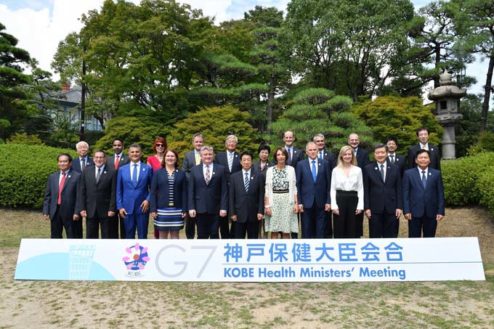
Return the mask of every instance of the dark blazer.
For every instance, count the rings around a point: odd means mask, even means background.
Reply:
[[[330,172],[332,171],[332,170],[336,165],[336,157],[329,151],[325,149],[321,151],[323,151],[323,158],[328,164]],[[319,158],[319,153],[320,151],[318,149],[318,155],[317,155]]]
[[[116,187],[116,172],[113,170],[105,166],[97,183],[96,180],[96,166],[94,165],[85,168],[81,175],[81,179],[79,185],[79,198],[80,210],[86,210],[88,218],[104,218],[108,217],[108,211],[116,211],[115,191]]]
[[[131,171],[132,162],[129,163],[119,168],[117,176],[116,200],[117,208],[118,210],[124,208],[128,214],[141,213],[140,206],[144,200],[150,200],[149,188],[150,189],[153,172],[152,168],[148,165],[142,162],[141,161],[139,177],[136,185],[131,180],[130,169]]]
[[[370,209],[371,213],[382,214],[394,214],[397,209],[403,209],[401,175],[397,166],[386,162],[386,174],[384,182],[383,182],[377,162],[372,162],[363,169],[364,191],[364,210]]]
[[[246,193],[245,188],[244,179],[242,170],[232,174],[230,179],[229,198],[230,216],[236,215],[238,223],[244,223],[248,221],[258,221],[257,216],[258,213],[264,214],[264,175],[251,169],[249,189]]]
[[[72,162],[72,170],[79,173],[83,172],[81,170],[81,168],[80,159],[78,156],[74,158]],[[92,157],[87,156],[86,163],[86,167],[90,166],[94,164],[92,158]]]
[[[436,146],[429,143],[430,161],[431,161],[429,167],[431,167],[435,169],[440,170],[440,157],[439,148]],[[415,144],[409,149],[407,158],[408,160],[408,168],[414,168],[416,167],[415,158],[416,154],[421,148],[420,144]]]
[[[214,162],[218,164],[223,166],[225,168],[226,178],[228,183],[229,181],[231,173],[232,174],[241,170],[242,168],[240,162],[240,158],[238,152],[234,152],[234,157],[232,163],[232,169],[230,172],[228,165],[227,152],[220,152],[215,156],[215,160]]]
[[[228,210],[228,194],[225,168],[218,164],[214,164],[209,184],[206,184],[203,173],[203,165],[194,166],[191,170],[188,183],[188,200],[187,205],[190,210],[195,209],[197,213],[201,214],[201,213],[217,215],[220,210]]]
[[[186,153],[184,159],[182,166],[182,170],[186,173],[187,177],[189,175],[192,168],[192,167],[196,166],[195,161],[195,151],[193,150]]]
[[[362,169],[368,164],[370,163],[369,156],[369,152],[366,150],[360,147],[358,147],[357,150],[356,161],[357,159],[357,165]]]
[[[80,180],[80,173],[78,173],[73,170],[68,170],[67,177],[62,192],[62,202],[59,211],[62,218],[72,218],[74,214],[79,214],[79,205],[77,204],[78,198],[78,187]],[[57,210],[59,183],[61,172],[57,171],[49,176],[46,187],[43,205],[43,214],[46,214],[53,218]]]
[[[252,169],[256,171],[257,173],[261,173],[265,178],[267,170],[267,169],[272,166],[273,166],[273,163],[268,161],[267,165],[261,170],[260,161],[258,160],[256,161],[255,161],[252,167]]]
[[[154,173],[151,185],[150,196],[150,211],[155,212],[159,209],[161,209],[169,207],[169,179],[167,171],[164,167]],[[174,174],[173,193],[173,199],[174,207],[182,210],[182,212],[187,212],[187,179],[184,171],[176,169]]]
[[[115,160],[115,155],[113,155],[109,157],[108,156],[106,166],[111,170],[115,170],[115,164],[114,166]],[[122,151],[122,153],[119,160],[119,168],[126,164],[127,164],[131,161],[130,160],[127,155],[125,155]]]
[[[406,214],[411,212],[413,217],[422,217],[425,215],[430,218],[435,218],[437,214],[445,215],[445,208],[444,191],[441,173],[440,171],[429,167],[426,187],[424,190],[418,168],[414,168],[406,170],[403,177],[403,212]]]
[[[302,160],[304,159],[304,152],[301,150],[292,146],[293,147],[292,154],[293,152],[292,159],[287,159],[286,163],[287,165],[291,165],[294,169],[297,168],[297,163]],[[284,147],[285,149],[287,148],[285,147]]]
[[[299,203],[303,204],[304,208],[311,208],[315,205],[319,208],[324,208],[325,204],[330,204],[331,202],[330,196],[331,174],[328,168],[328,163],[324,160],[317,160],[318,170],[315,183],[313,179],[311,168],[311,161],[309,158],[298,162],[296,170],[297,191]]]
[[[403,176],[405,170],[407,165],[405,156],[399,155],[395,153],[395,162],[393,163],[391,163],[390,158],[388,155],[387,161],[388,163],[393,164],[397,167],[399,168],[400,175]]]

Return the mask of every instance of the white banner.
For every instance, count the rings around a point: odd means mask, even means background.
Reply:
[[[424,281],[447,280],[485,280],[479,245],[477,238],[428,238],[424,239],[360,239],[260,240],[99,240],[57,239],[23,239],[20,247],[15,276],[17,280],[110,280],[133,281],[203,281],[226,282],[312,282],[335,281]]]

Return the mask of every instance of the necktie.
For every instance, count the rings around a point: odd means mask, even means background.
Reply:
[[[66,178],[66,172],[62,172],[62,177],[59,184],[58,194],[57,203],[59,206],[62,202],[62,192],[65,184]]]
[[[292,148],[290,147],[287,148],[288,154],[288,163],[291,163],[292,161]]]
[[[427,183],[427,181],[426,172],[422,170],[421,173],[422,173],[422,177],[421,178],[422,184],[425,190]]]
[[[311,170],[312,174],[313,181],[315,182],[317,177],[316,166],[316,161],[314,160],[312,160]]]
[[[132,181],[135,185],[136,184],[138,180],[138,176],[137,178],[138,173],[137,169],[138,165],[136,164],[133,165],[133,170]]]
[[[118,169],[120,161],[120,155],[115,155],[114,164],[115,169]]]
[[[228,153],[228,167],[230,172],[232,171],[233,155],[233,153],[229,152]]]
[[[206,165],[205,180],[206,184],[210,184],[209,183],[211,179],[211,175],[209,165]]]
[[[381,179],[382,177],[383,183],[385,180],[384,170],[384,166],[382,163],[380,166]]]
[[[322,161],[323,157],[323,151],[319,151],[319,159],[321,159]]]
[[[394,154],[390,155],[390,157],[391,163],[395,163]]]
[[[96,179],[96,183],[98,183],[100,179],[101,175],[101,167],[99,167],[97,171]]]
[[[81,171],[85,168],[86,164],[86,162],[85,158],[81,158]]]
[[[195,165],[199,165],[200,163],[200,156],[199,152],[195,151],[194,150],[195,156]]]
[[[246,172],[245,173],[244,181],[245,191],[248,192],[249,186],[249,174],[250,173]]]

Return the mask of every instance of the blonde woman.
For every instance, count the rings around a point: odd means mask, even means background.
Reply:
[[[356,216],[363,212],[364,205],[363,190],[363,182],[362,171],[356,164],[356,159],[351,146],[343,146],[340,151],[338,157],[337,166],[333,169],[331,183],[331,196],[333,217],[334,233],[334,238],[359,238]]]

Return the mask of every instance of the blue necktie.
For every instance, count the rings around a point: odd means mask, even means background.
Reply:
[[[422,184],[425,190],[427,183],[427,178],[425,174],[427,172],[423,171],[422,172],[422,179],[421,177]]]
[[[313,181],[315,182],[317,177],[316,166],[316,161],[314,160],[312,160],[311,170],[312,172]]]
[[[133,174],[132,181],[135,185],[136,184],[138,179],[137,178],[137,166],[139,165],[135,164],[134,163]]]

